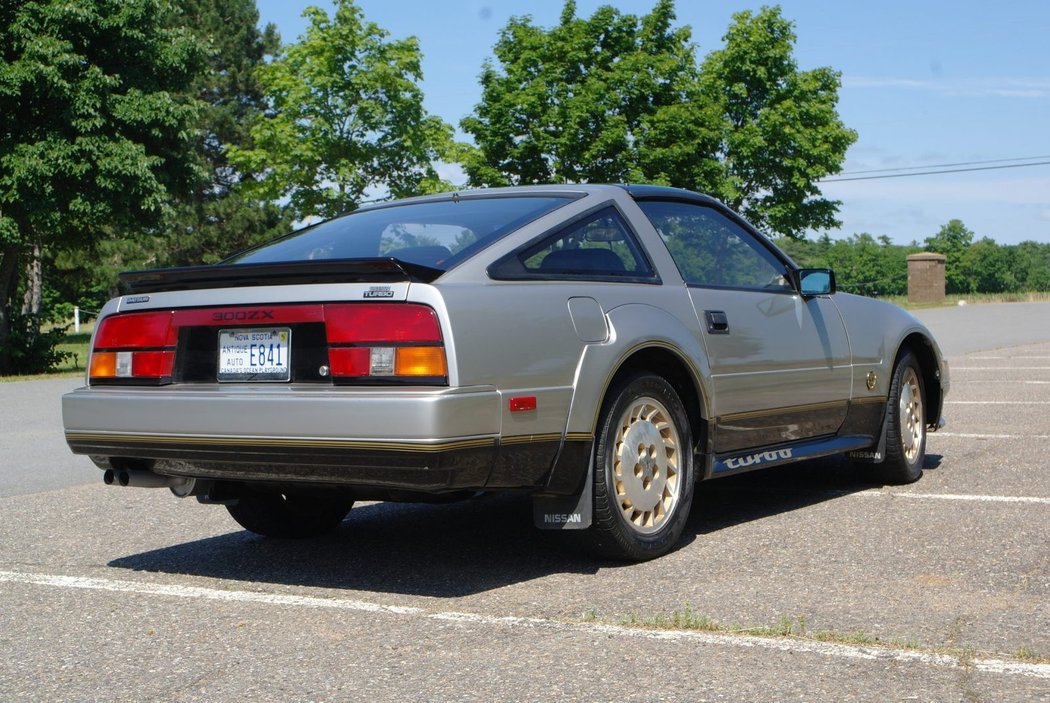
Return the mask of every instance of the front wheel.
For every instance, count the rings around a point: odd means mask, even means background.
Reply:
[[[329,498],[288,494],[262,494],[243,497],[236,502],[226,506],[229,513],[243,528],[266,537],[287,538],[303,538],[316,536],[335,529],[343,520],[353,505],[353,501],[341,498]]]
[[[694,479],[691,431],[686,412],[679,395],[664,378],[649,374],[638,374],[627,379],[615,388],[599,419],[599,435],[594,458],[594,515],[592,525],[583,535],[589,549],[602,556],[626,560],[647,560],[669,552],[681,536],[691,506]]]
[[[918,362],[914,355],[908,352],[901,357],[894,369],[887,411],[889,415],[885,457],[882,463],[873,467],[877,478],[888,484],[904,484],[914,482],[921,477],[925,460],[926,443],[925,390]]]

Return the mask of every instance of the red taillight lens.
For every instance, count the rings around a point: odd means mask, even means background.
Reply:
[[[441,342],[442,338],[436,314],[432,308],[415,304],[325,304],[325,318],[329,343],[357,343],[380,342],[384,344],[414,342]]]
[[[416,304],[387,303],[383,304],[362,303],[358,304],[330,304],[325,306],[325,318],[329,351],[329,365],[333,378],[361,381],[367,379],[444,380],[448,374],[442,335],[437,316],[432,307]]]
[[[169,311],[155,313],[136,313],[110,316],[104,319],[95,338],[95,349],[136,349],[174,346],[177,341],[176,329],[172,326],[173,313]]]
[[[96,334],[89,367],[89,376],[93,380],[137,379],[160,382],[170,378],[173,372],[177,330],[173,324],[173,312],[166,311],[115,315],[103,319]]]
[[[333,377],[365,377],[369,375],[370,369],[370,349],[366,347],[343,347],[329,349],[329,365]]]

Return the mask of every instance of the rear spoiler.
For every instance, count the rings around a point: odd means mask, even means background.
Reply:
[[[321,283],[402,282],[431,282],[443,274],[444,270],[390,258],[368,258],[245,264],[220,264],[122,272],[118,276],[123,293],[144,293],[201,289]]]

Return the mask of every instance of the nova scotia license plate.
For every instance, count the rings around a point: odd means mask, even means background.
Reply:
[[[290,380],[291,329],[287,328],[257,328],[253,329],[227,329],[218,331],[218,358],[217,381],[266,381],[285,382]]]

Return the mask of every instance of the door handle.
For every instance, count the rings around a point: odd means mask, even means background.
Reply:
[[[707,325],[707,332],[710,334],[729,334],[729,325],[727,316],[724,311],[708,310],[704,312]]]

